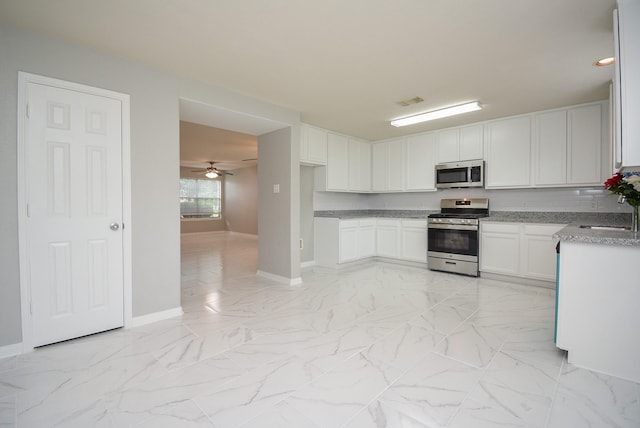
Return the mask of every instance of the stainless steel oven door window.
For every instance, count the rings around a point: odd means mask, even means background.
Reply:
[[[476,226],[455,226],[455,229],[447,228],[433,227],[429,226],[428,231],[428,253],[442,253],[453,254],[476,257],[478,256],[478,231]],[[462,228],[471,230],[459,230]]]

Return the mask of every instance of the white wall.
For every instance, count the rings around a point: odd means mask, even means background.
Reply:
[[[314,198],[315,210],[376,209],[439,210],[440,200],[445,198],[468,197],[485,197],[490,199],[490,211],[543,211],[566,212],[619,212],[626,213],[631,211],[627,204],[621,205],[617,203],[617,196],[601,188],[554,188],[552,189],[520,189],[498,190],[474,189],[450,189],[433,192],[411,193],[366,194],[357,194],[322,192],[316,192]]]
[[[257,167],[250,168],[243,168],[230,171],[233,175],[226,175],[225,180],[224,200],[223,204],[225,221],[229,231],[245,233],[254,235],[258,235],[258,197],[257,174]]]
[[[0,132],[0,266],[2,281],[0,288],[0,347],[21,342],[20,294],[18,265],[16,135],[17,75],[19,70],[131,94],[132,224],[127,226],[132,228],[133,288],[133,316],[140,316],[180,306],[180,231],[178,194],[179,174],[179,97],[186,98],[294,126],[296,139],[299,125],[299,113],[215,87],[171,75],[128,60],[92,50],[0,23]],[[294,186],[298,195],[299,172],[296,167],[293,175],[291,162],[282,162],[280,171],[289,171],[286,186]],[[292,255],[291,247],[275,256],[274,264],[290,264],[293,257],[299,260],[298,250]],[[295,216],[286,227],[299,235],[299,201],[296,195]],[[289,198],[284,204],[292,203]]]

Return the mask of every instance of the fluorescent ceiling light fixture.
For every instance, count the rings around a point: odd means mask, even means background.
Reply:
[[[395,119],[390,122],[391,125],[397,127],[405,126],[423,122],[474,111],[480,110],[482,107],[478,101],[468,103],[454,106],[432,111],[427,112],[416,115],[403,118]]]

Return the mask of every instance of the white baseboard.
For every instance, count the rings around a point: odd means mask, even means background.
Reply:
[[[21,343],[18,343],[10,345],[0,346],[0,359],[9,357],[19,355],[23,353],[23,344]]]
[[[551,281],[540,280],[513,276],[507,275],[497,274],[486,272],[481,271],[480,275],[482,278],[514,283],[523,285],[532,286],[550,289],[554,289],[555,291],[556,286],[555,282]]]
[[[300,265],[301,269],[312,267],[316,265],[315,260],[310,261],[304,262],[303,263],[302,261]]]
[[[262,271],[258,270],[255,274],[258,276],[291,286],[298,285],[302,284],[302,277],[292,278],[288,278],[281,276]]]
[[[176,307],[168,310],[156,312],[149,314],[133,318],[131,325],[133,327],[137,327],[168,319],[180,316],[184,314],[182,307]]]

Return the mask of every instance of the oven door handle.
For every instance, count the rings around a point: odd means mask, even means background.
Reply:
[[[428,224],[427,228],[430,229],[435,229],[458,230],[478,231],[478,226],[476,225],[462,225],[440,224]]]

